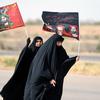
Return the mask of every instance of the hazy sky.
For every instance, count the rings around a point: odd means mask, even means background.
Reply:
[[[80,21],[86,21],[86,20],[90,21],[94,20],[92,21],[100,21],[100,0],[0,0],[0,7],[6,5],[11,4],[15,2],[17,2],[23,18],[25,21],[29,19],[39,19],[37,18],[41,19],[42,10],[43,11],[51,11],[66,12],[79,12],[79,15]]]

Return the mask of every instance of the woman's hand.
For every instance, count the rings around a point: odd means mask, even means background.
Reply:
[[[56,84],[56,82],[53,78],[50,82],[51,86],[52,84],[54,88]]]
[[[76,61],[79,61],[79,58],[81,57],[77,56],[76,59]]]
[[[30,37],[28,37],[27,40],[27,45],[29,45],[31,41]]]

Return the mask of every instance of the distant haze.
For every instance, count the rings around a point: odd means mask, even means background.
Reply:
[[[100,23],[100,12],[99,14],[100,6],[100,0],[0,0],[0,7],[3,6],[14,3],[15,2],[17,2],[22,15],[23,19],[26,21],[30,19],[33,20],[38,19],[42,20],[41,17],[42,11],[50,11],[65,12],[79,12],[79,15],[80,21],[84,22],[85,21],[93,22],[97,22],[99,21]]]

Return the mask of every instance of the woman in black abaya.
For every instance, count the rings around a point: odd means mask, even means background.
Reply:
[[[76,61],[76,57],[70,58],[69,57],[66,53],[64,48],[62,46],[60,42],[62,42],[64,40],[61,35],[55,34],[47,40],[42,46],[39,50],[34,59],[32,62],[29,72],[29,73],[26,84],[24,94],[24,100],[59,100],[61,99],[62,91],[63,81],[64,77],[67,73],[68,71],[75,62]]]
[[[64,78],[68,72],[69,70],[76,61],[77,57],[76,56],[74,57],[69,58],[69,57],[66,53],[63,47],[62,48],[62,43],[61,42],[63,41],[59,40],[58,43],[59,41],[59,46],[57,43],[57,59],[58,61],[56,69],[57,73],[56,79],[55,80],[51,80],[50,83],[53,83],[51,85],[55,84],[54,85],[52,88],[48,88],[48,86],[43,97],[43,100],[61,100],[61,98],[63,90],[63,86]]]
[[[38,50],[43,43],[43,39],[39,36],[37,36],[37,38],[36,36],[31,44],[30,43],[30,38],[27,39],[27,43],[25,47],[23,49],[19,57],[18,61],[16,65],[15,71],[11,78],[10,79],[3,88],[1,92],[0,93],[3,98],[3,100],[23,100],[24,90],[28,74],[28,73],[30,66],[31,63]]]

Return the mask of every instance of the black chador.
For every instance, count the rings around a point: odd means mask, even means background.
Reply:
[[[38,50],[40,47],[36,47],[35,45],[37,40],[39,40],[43,41],[41,37],[37,36],[37,38],[36,36],[31,44],[30,45],[30,41],[29,37],[27,40],[27,44],[26,45],[21,52],[17,63],[16,66],[14,73],[10,79],[2,89],[2,91],[0,93],[3,98],[3,100],[23,100],[24,90],[28,74],[30,66],[31,63]]]
[[[56,41],[62,41],[64,40],[61,35],[55,34],[51,37],[42,45],[31,64],[27,80],[24,93],[24,100],[59,100],[61,99],[63,83],[63,80],[68,71],[75,62],[76,61],[76,57],[70,58],[69,57],[66,53],[64,48],[61,46],[62,47],[57,47],[56,43],[58,42]],[[56,85],[54,88],[50,83],[50,82],[52,79],[56,80]]]

